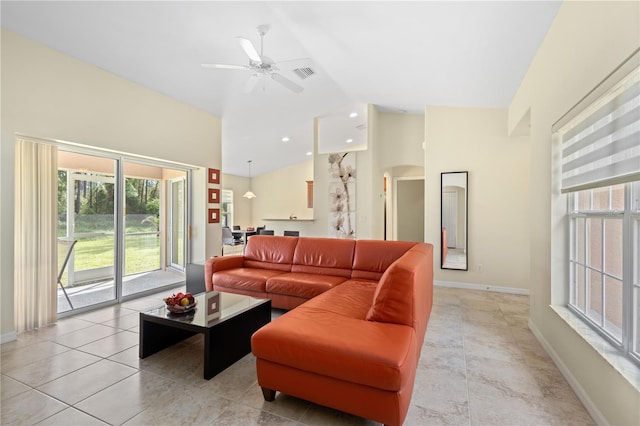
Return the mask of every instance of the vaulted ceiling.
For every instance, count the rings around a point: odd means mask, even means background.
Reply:
[[[374,104],[383,111],[414,114],[422,114],[426,105],[485,107],[508,107],[560,6],[560,1],[413,1],[337,2],[289,1],[285,2],[159,1],[15,1],[1,1],[1,26],[108,71],[222,118],[223,122],[222,168],[225,173],[248,175],[247,160],[252,160],[252,175],[256,175],[305,160],[313,145],[312,118],[329,115],[349,104]],[[266,23],[271,27],[264,38],[264,54],[276,62],[310,57],[313,75],[303,80],[285,66],[281,66],[282,75],[304,88],[301,93],[295,93],[270,78],[264,79],[251,93],[244,93],[245,84],[251,71],[203,68],[202,63],[217,63],[247,65],[250,61],[236,38],[247,38],[260,51],[260,38],[255,27]]]

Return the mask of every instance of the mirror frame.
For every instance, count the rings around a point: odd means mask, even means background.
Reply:
[[[461,171],[457,172],[441,172],[441,189],[440,193],[441,197],[441,245],[440,268],[450,270],[457,270],[468,271],[468,207],[468,171]],[[464,215],[463,221],[464,241],[464,266],[445,266],[445,262],[449,249],[446,243],[446,238],[451,236],[446,232],[445,221],[445,192],[452,192],[450,191],[445,191],[445,179],[449,180],[453,179],[456,174],[461,176],[456,178],[460,184],[451,186],[451,182],[447,182],[447,187],[452,186],[456,186],[460,187],[461,182],[464,181],[464,193],[462,197],[456,197],[456,205],[458,205],[458,200],[463,199],[464,206],[457,208],[456,214],[463,213]],[[457,228],[453,230],[458,236]],[[457,223],[461,222],[458,218]]]

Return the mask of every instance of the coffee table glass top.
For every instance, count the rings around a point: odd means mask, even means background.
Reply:
[[[175,314],[168,311],[165,304],[156,308],[143,312],[143,314],[202,327],[211,327],[249,309],[261,304],[269,302],[269,299],[263,299],[223,292],[219,292],[220,296],[220,316],[210,322],[207,321],[207,312],[205,300],[205,293],[194,295],[197,305],[194,311],[179,314]]]

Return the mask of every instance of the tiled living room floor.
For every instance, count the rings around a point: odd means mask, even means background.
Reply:
[[[216,425],[361,425],[375,423],[280,394],[273,403],[265,402],[256,381],[254,359],[250,354],[208,382],[203,377],[201,338],[196,337],[143,360],[138,359],[138,311],[158,304],[159,295],[61,320],[55,325],[20,335],[18,340],[1,345],[1,425],[53,424],[62,425],[122,424],[133,425],[209,424]],[[528,298],[523,296],[437,287],[435,291],[434,306],[420,360],[411,406],[405,424],[410,425],[460,424],[465,425],[529,425],[564,424],[589,425],[594,423],[565,380],[527,327]]]

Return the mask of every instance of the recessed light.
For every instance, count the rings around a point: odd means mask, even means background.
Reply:
[[[311,156],[312,154],[312,152],[306,152],[307,157],[308,156]]]
[[[353,141],[354,140],[350,138],[346,140],[346,143],[352,143]]]
[[[290,140],[290,138],[288,137],[284,137],[280,140],[282,140],[282,142],[289,142]]]
[[[357,112],[353,112],[349,114],[349,116],[350,118],[354,118],[358,116],[358,113]]]

